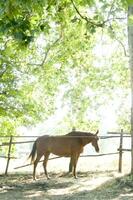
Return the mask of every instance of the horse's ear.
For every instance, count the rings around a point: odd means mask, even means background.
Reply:
[[[99,131],[98,129],[95,134],[96,136],[99,132]]]

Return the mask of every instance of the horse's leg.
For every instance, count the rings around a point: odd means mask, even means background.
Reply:
[[[47,151],[44,155],[44,159],[43,164],[45,174],[47,178],[47,179],[51,179],[50,178],[47,172],[47,164],[50,153],[48,152]]]
[[[72,172],[72,159],[70,157],[69,169],[69,173]]]
[[[78,158],[79,158],[79,154],[73,154],[71,158],[72,160],[73,171],[73,175],[76,179],[77,177],[76,169]]]
[[[36,168],[39,161],[42,156],[41,154],[38,154],[36,160],[34,162],[33,175],[33,180],[36,180],[36,174],[35,176],[36,172]]]

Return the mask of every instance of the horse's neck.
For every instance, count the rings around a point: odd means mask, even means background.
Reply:
[[[74,136],[80,139],[81,142],[83,146],[87,145],[87,144],[91,143],[94,136],[93,134],[87,132],[77,131],[73,131],[69,133],[64,136]]]
[[[92,135],[87,135],[89,136],[86,136],[82,138],[82,142],[83,146],[84,146],[92,142]]]

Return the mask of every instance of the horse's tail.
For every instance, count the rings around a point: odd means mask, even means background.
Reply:
[[[37,146],[36,145],[37,141],[35,141],[32,148],[30,155],[29,155],[28,159],[31,159],[31,163],[33,163],[36,157],[37,150]]]

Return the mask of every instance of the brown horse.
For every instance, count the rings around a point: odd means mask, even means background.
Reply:
[[[35,180],[35,176],[36,170],[37,165],[42,156],[44,155],[44,159],[43,164],[45,174],[48,180],[49,178],[47,171],[47,164],[50,153],[63,157],[70,157],[71,164],[73,169],[73,174],[75,178],[77,177],[76,174],[76,167],[78,159],[80,155],[83,151],[83,147],[89,143],[91,143],[95,148],[96,152],[99,152],[98,139],[99,139],[97,135],[98,133],[98,131],[94,134],[86,132],[73,131],[63,136],[52,136],[46,135],[36,138],[38,139],[34,142],[32,150],[29,156],[30,159],[31,157],[31,161],[34,165],[33,175],[33,179]]]

